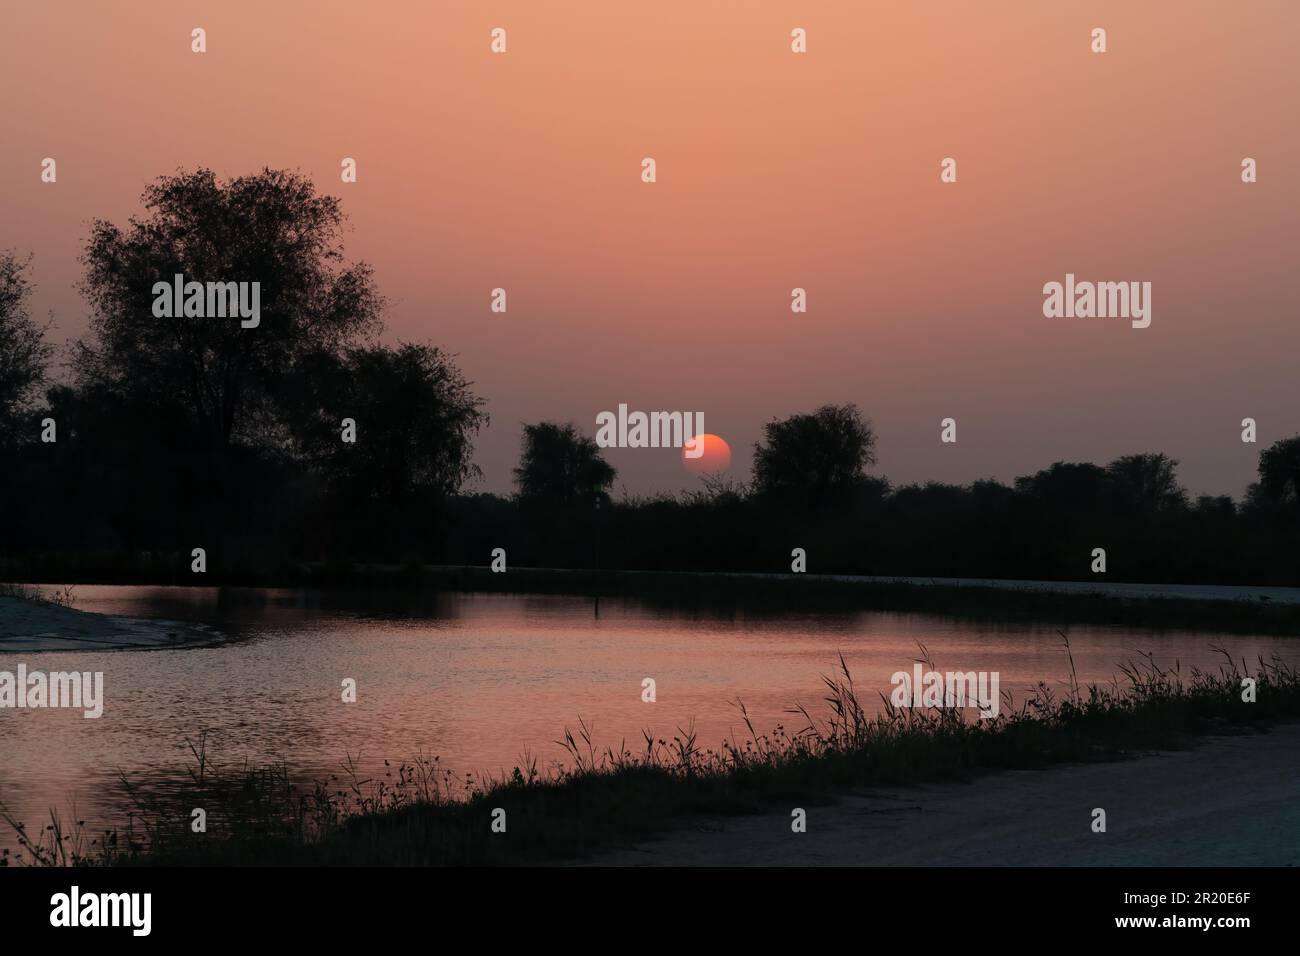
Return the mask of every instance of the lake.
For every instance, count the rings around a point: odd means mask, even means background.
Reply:
[[[599,744],[640,748],[643,728],[668,740],[693,722],[700,746],[716,748],[724,738],[746,736],[736,701],[742,699],[760,733],[782,724],[793,733],[805,723],[788,710],[798,702],[820,717],[820,676],[834,673],[842,653],[866,704],[877,705],[896,671],[910,671],[923,643],[938,669],[999,672],[1001,689],[1021,700],[1041,680],[1064,693],[1070,667],[1061,637],[1052,625],[996,624],[923,615],[870,612],[750,613],[735,608],[677,609],[626,599],[572,597],[486,594],[399,595],[327,593],[298,590],[78,586],[78,610],[209,623],[235,638],[222,646],[176,650],[2,654],[0,669],[103,671],[105,713],[92,721],[69,709],[0,711],[0,800],[30,828],[44,821],[50,806],[96,827],[125,820],[118,771],[143,784],[181,779],[192,762],[188,744],[206,730],[209,754],[220,764],[285,760],[298,778],[311,781],[337,771],[350,754],[365,771],[424,754],[461,773],[506,773],[529,751],[542,767],[563,761],[562,731],[585,719]],[[1218,668],[1217,644],[1251,664],[1258,655],[1300,658],[1294,638],[1073,627],[1069,633],[1080,682],[1109,682],[1121,664],[1150,651],[1163,666]],[[357,701],[342,702],[342,681],[356,681]],[[642,701],[644,678],[655,680],[656,702]],[[13,846],[10,833],[0,831],[0,846]]]

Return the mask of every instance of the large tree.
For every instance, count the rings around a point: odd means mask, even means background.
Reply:
[[[11,252],[0,251],[0,454],[31,437],[30,423],[26,419],[41,390],[46,378],[46,367],[52,352],[50,345],[44,339],[43,330],[30,316],[28,309],[31,286],[26,273],[31,259],[19,259]]]
[[[794,415],[782,420],[774,420],[764,425],[764,440],[754,446],[754,489],[758,493],[810,505],[825,505],[841,501],[867,484],[866,468],[875,463],[876,435],[855,404],[822,406],[812,413]]]
[[[580,433],[574,424],[543,422],[536,424],[525,424],[520,464],[513,472],[523,501],[562,505],[578,502],[591,502],[604,498],[616,475],[615,469],[606,462],[594,440]]]
[[[198,441],[218,464],[225,460],[230,445],[266,442],[276,425],[283,382],[302,356],[356,346],[378,331],[381,300],[366,264],[344,265],[339,238],[345,221],[337,198],[318,195],[311,181],[298,173],[266,169],[258,174],[221,181],[208,169],[162,177],[144,192],[145,218],[131,218],[125,228],[103,220],[94,221],[82,260],[86,269],[82,290],[92,308],[91,338],[79,343],[74,363],[81,383],[121,397],[134,406],[158,403],[183,407]],[[260,324],[245,329],[238,318],[156,317],[154,283],[171,282],[178,273],[188,282],[260,282]]]

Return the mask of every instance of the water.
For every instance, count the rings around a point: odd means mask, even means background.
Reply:
[[[642,746],[642,729],[669,739],[692,723],[704,748],[746,733],[735,701],[742,699],[760,733],[782,724],[792,731],[804,726],[788,709],[800,702],[820,716],[820,676],[834,672],[842,653],[866,702],[876,702],[895,671],[910,670],[923,642],[939,669],[999,671],[1002,687],[1020,699],[1041,680],[1065,689],[1070,669],[1061,638],[1052,626],[978,624],[933,616],[867,612],[751,614],[735,610],[684,611],[627,600],[601,599],[598,615],[590,598],[473,594],[400,597],[330,595],[294,590],[109,587],[78,587],[75,603],[79,610],[210,623],[237,638],[224,646],[180,650],[0,654],[0,669],[104,671],[105,715],[93,721],[71,710],[0,711],[0,801],[32,828],[54,807],[93,826],[123,822],[126,805],[118,784],[119,771],[142,783],[181,779],[192,762],[187,742],[207,730],[209,751],[222,763],[284,759],[301,780],[321,779],[352,755],[364,770],[424,754],[459,772],[508,773],[527,749],[542,767],[563,761],[562,731],[585,719],[600,744]],[[1218,667],[1215,644],[1252,663],[1259,654],[1297,660],[1296,643],[1284,638],[1075,627],[1070,638],[1080,682],[1109,682],[1121,664],[1150,651],[1163,666]],[[343,679],[357,681],[357,703],[341,702]],[[642,702],[642,679],[656,681],[657,703]],[[9,833],[0,831],[0,846],[13,846]]]

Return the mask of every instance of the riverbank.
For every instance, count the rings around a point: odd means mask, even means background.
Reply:
[[[311,570],[321,583],[356,581],[435,587],[455,591],[569,594],[632,597],[673,606],[733,602],[758,609],[851,609],[929,613],[973,620],[1037,621],[1061,625],[1084,624],[1300,636],[1300,588],[1275,588],[1064,581],[878,577],[802,574],[763,574],[724,572],[592,571],[514,567],[502,574],[483,567],[353,565],[341,570],[322,565]]]
[[[145,585],[316,588],[329,591],[370,589],[418,593],[434,591],[563,595],[636,598],[648,604],[673,608],[730,604],[755,610],[872,610],[943,615],[973,621],[1031,621],[1066,627],[1073,624],[1250,634],[1300,636],[1300,588],[1077,581],[1048,581],[795,574],[766,574],[712,571],[640,571],[515,567],[496,574],[487,566],[368,564],[296,564],[273,573],[211,574],[200,576],[175,570],[172,562],[116,567],[68,566],[44,578],[74,584],[128,584]]]

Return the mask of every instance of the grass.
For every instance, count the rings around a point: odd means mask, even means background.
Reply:
[[[1126,666],[1109,685],[1080,686],[1074,675],[1061,695],[1043,683],[1017,707],[1007,693],[998,718],[975,720],[954,709],[895,708],[883,694],[883,709],[875,716],[864,706],[843,658],[838,672],[824,678],[824,710],[818,716],[799,706],[790,712],[800,729],[758,733],[740,705],[749,736],[705,749],[689,725],[669,740],[646,735],[637,745],[599,748],[585,722],[562,735],[569,763],[543,773],[527,754],[505,779],[460,777],[426,756],[384,770],[379,777],[363,776],[350,759],[339,774],[301,789],[286,765],[215,767],[202,736],[193,743],[189,785],[180,791],[147,792],[122,779],[135,809],[125,827],[92,837],[81,822],[66,823],[52,811],[50,822],[35,834],[0,807],[0,815],[18,835],[17,863],[32,865],[440,865],[533,863],[562,860],[653,836],[704,815],[730,815],[829,801],[855,787],[909,784],[959,778],[1002,768],[1038,768],[1061,762],[1114,759],[1154,748],[1182,748],[1199,734],[1239,732],[1300,715],[1300,672],[1278,659],[1260,659],[1253,673],[1220,648],[1225,661],[1215,672],[1166,670],[1147,655]],[[198,806],[207,811],[207,833],[191,832],[191,811]],[[1242,681],[1247,675],[1257,680],[1257,702],[1243,703]],[[493,809],[505,809],[508,836],[491,832]]]
[[[60,589],[54,590],[44,589],[22,583],[8,583],[0,582],[0,598],[11,598],[54,607],[72,608],[75,602],[74,588],[70,585],[66,585]]]

